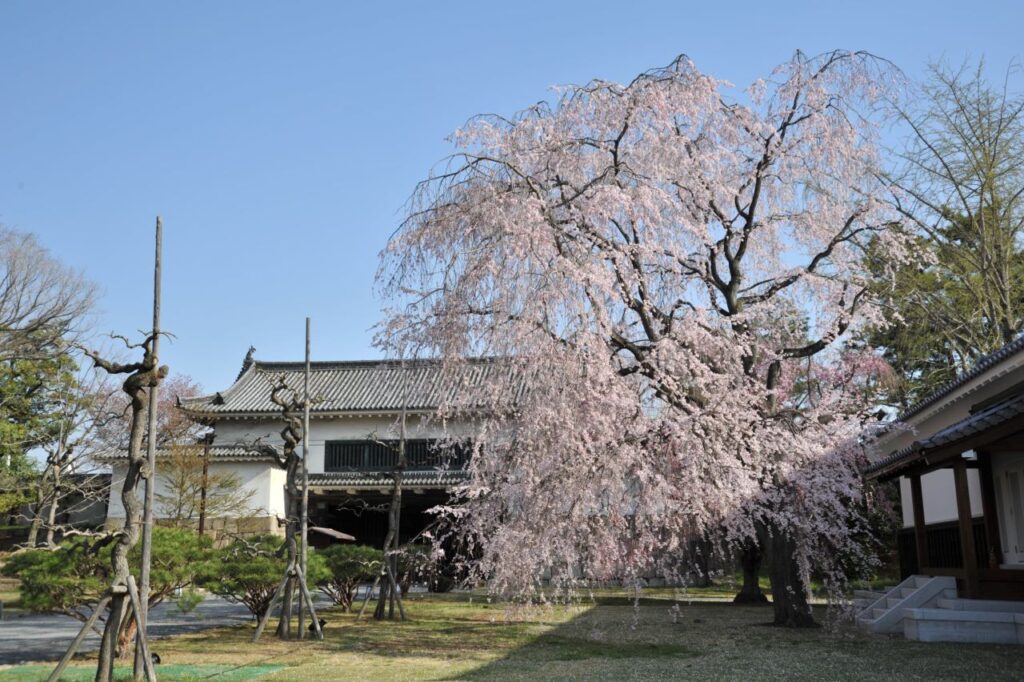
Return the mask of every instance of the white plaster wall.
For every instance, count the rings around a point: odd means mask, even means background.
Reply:
[[[926,524],[938,523],[958,520],[955,487],[953,469],[941,469],[921,476],[923,506]],[[972,517],[982,516],[980,482],[977,469],[967,469],[967,476]],[[900,485],[903,528],[913,527],[913,511],[910,482],[909,478],[900,477]]]
[[[324,473],[325,441],[364,439],[372,436],[382,439],[396,439],[399,433],[398,420],[393,416],[319,418],[311,420],[309,473]],[[249,509],[240,510],[235,516],[285,516],[284,488],[286,476],[285,471],[268,462],[223,462],[211,461],[211,471],[231,470],[238,477],[242,486],[253,493]],[[269,443],[279,444],[283,422],[278,420],[222,420],[215,425],[215,445],[228,445],[239,443],[250,443],[259,438]],[[452,423],[445,425],[435,422],[423,424],[417,415],[407,418],[407,438],[436,438],[469,434],[466,424]],[[124,480],[125,464],[115,464],[112,468],[112,479],[108,518],[124,519],[124,514],[119,494]],[[166,493],[165,486],[158,475],[157,493]]]
[[[360,440],[372,436],[381,440],[396,439],[399,434],[398,418],[391,416],[355,416],[353,417],[323,418],[311,419],[309,465],[309,473],[324,473],[325,441],[338,440]],[[223,420],[215,426],[215,444],[222,445],[251,442],[258,438],[270,443],[279,444],[281,440],[279,433],[283,426],[283,421],[259,421]],[[470,433],[467,425],[459,423],[441,424],[435,421],[423,424],[418,416],[410,416],[407,420],[407,438],[414,439],[464,435]]]
[[[239,478],[240,487],[252,493],[247,507],[239,508],[232,516],[242,517],[251,516],[284,516],[284,492],[285,472],[266,462],[213,462],[209,465],[211,473],[229,471]],[[121,489],[123,485],[126,465],[116,463],[112,468],[112,482],[107,517],[112,518],[123,519],[125,515],[121,499]],[[156,493],[165,495],[169,492],[164,480],[158,475]],[[159,505],[156,510],[156,518],[163,518]],[[144,492],[141,485],[138,492],[140,499]]]

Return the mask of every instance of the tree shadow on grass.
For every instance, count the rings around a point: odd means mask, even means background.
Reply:
[[[835,629],[799,629],[768,627],[772,619],[772,607],[702,602],[675,602],[668,600],[642,600],[637,607],[625,599],[603,599],[589,609],[491,661],[456,677],[461,680],[545,680],[568,679],[607,680],[634,679],[824,680],[1019,679],[1019,646],[932,644],[868,634],[847,623]],[[817,619],[826,619],[825,608],[815,607]]]

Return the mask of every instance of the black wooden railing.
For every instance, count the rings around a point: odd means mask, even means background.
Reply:
[[[362,471],[385,471],[393,469],[397,465],[399,441],[387,441],[343,440],[345,441],[326,441],[325,464],[325,472]],[[468,462],[469,446],[461,444],[439,444],[436,440],[416,439],[406,440],[407,470],[424,470],[464,468]]]
[[[926,525],[926,532],[928,560],[926,567],[931,568],[963,569],[959,526],[957,521]],[[899,531],[897,540],[901,574],[903,578],[918,573],[921,566],[917,557],[914,528],[904,528]],[[977,564],[980,569],[988,566],[988,547],[983,518],[977,518],[972,521]]]

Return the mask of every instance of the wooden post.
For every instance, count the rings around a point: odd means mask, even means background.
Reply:
[[[145,644],[148,615],[148,601],[150,589],[150,568],[151,564],[154,496],[156,483],[156,446],[157,436],[158,386],[154,385],[149,389],[147,452],[147,470],[144,501],[140,577],[138,588],[139,606],[136,615],[138,634],[133,676],[134,681],[140,680],[146,669],[145,653],[146,649]],[[156,219],[154,276],[154,296],[153,300],[152,351],[154,362],[158,365],[158,346],[160,330],[162,245],[162,222],[159,215]]]
[[[912,475],[910,479],[915,539],[915,546],[917,554],[917,572],[923,572],[923,568],[928,566],[928,549],[926,523],[924,514],[921,475]]]
[[[153,667],[153,662],[149,652],[145,632],[140,628],[136,628],[136,640],[138,649],[141,650],[144,671],[148,682],[156,682],[156,676]],[[127,585],[133,608],[136,614],[136,620],[138,620],[138,615],[142,608],[139,594],[133,576],[129,575],[127,581]]]
[[[274,607],[277,602],[283,595],[290,580],[291,576],[290,565],[288,570],[286,570],[285,574],[270,601],[265,612],[258,622],[257,628],[253,636],[253,642],[257,642],[271,616]]]
[[[206,516],[206,508],[208,481],[208,469],[210,453],[210,448],[213,436],[211,432],[204,440],[204,448],[199,510],[198,532],[201,537],[205,534]]]
[[[961,544],[966,598],[971,599],[976,598],[978,594],[978,570],[971,512],[966,463],[962,458],[958,458],[954,465],[954,472],[955,486]]]
[[[60,678],[63,671],[75,654],[88,633],[94,626],[99,616],[107,607],[111,600],[111,595],[105,595],[100,600],[95,607],[92,613],[83,625],[78,634],[54,670],[47,679],[47,682],[57,682]]]
[[[306,316],[305,325],[305,364],[303,409],[304,407],[303,424],[302,487],[300,538],[300,554],[299,559],[300,571],[300,590],[308,590],[306,579],[308,548],[308,506],[309,490],[308,467],[310,419],[310,395],[309,391],[310,373],[310,318]],[[303,639],[305,634],[303,600],[299,599],[298,634],[299,639]],[[319,626],[315,621],[315,615],[310,597],[310,616],[314,619],[315,631],[319,634]]]
[[[1002,562],[1002,552],[998,521],[991,457],[991,453],[982,451],[978,453],[978,470],[981,493],[981,498],[988,551],[987,564],[989,568],[998,568]]]
[[[300,578],[298,582],[302,598],[304,599],[308,607],[311,623],[311,627],[317,640],[323,640],[323,633],[316,615],[315,608],[312,598],[307,586],[307,581],[305,575],[301,572],[301,568],[297,568],[300,574]]]

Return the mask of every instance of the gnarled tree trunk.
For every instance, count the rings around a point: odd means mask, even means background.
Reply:
[[[755,542],[750,542],[743,550],[740,555],[740,563],[743,574],[743,584],[741,590],[734,598],[733,603],[738,604],[764,604],[768,602],[767,598],[761,589],[759,583],[759,577],[762,560],[762,554],[760,546]]]
[[[96,681],[112,680],[114,659],[128,651],[120,651],[118,646],[123,620],[130,603],[128,595],[128,580],[130,573],[128,554],[140,538],[142,507],[136,491],[139,483],[149,472],[145,470],[148,465],[143,446],[150,389],[158,385],[167,373],[167,367],[157,367],[156,358],[152,351],[155,338],[151,336],[143,343],[144,357],[142,362],[129,364],[112,363],[92,353],[88,353],[97,366],[112,374],[129,374],[122,387],[130,399],[131,411],[127,467],[121,493],[121,499],[125,514],[125,524],[115,540],[111,559],[112,575],[110,588],[112,597],[102,639],[96,676]]]
[[[772,593],[772,602],[774,614],[773,625],[797,628],[818,627],[807,599],[808,591],[796,561],[796,543],[788,531],[768,526],[762,534],[762,544],[766,549]]]

